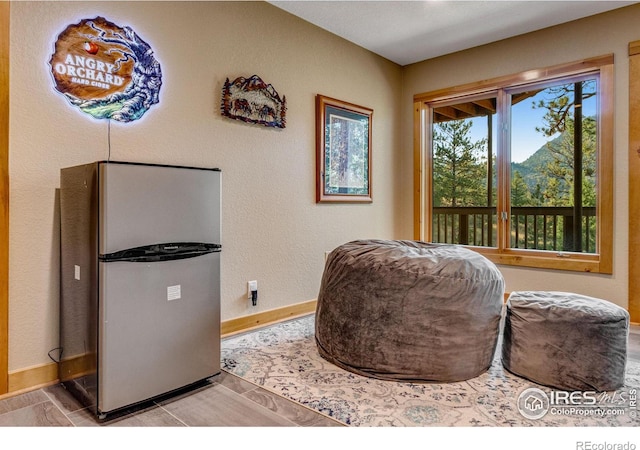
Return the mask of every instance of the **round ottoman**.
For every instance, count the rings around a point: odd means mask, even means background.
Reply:
[[[502,352],[503,366],[510,372],[540,384],[567,391],[606,391],[618,389],[624,385],[629,321],[629,315],[626,310],[608,301],[573,293],[561,292],[522,291],[512,293],[507,301]]]
[[[490,367],[497,343],[504,293],[504,279],[494,264],[480,254],[462,247],[413,241],[359,240],[341,245],[329,254],[322,279],[316,310],[315,335],[318,351],[323,358],[342,368],[361,375],[388,380],[425,382],[430,381],[452,382],[465,380],[481,374]]]

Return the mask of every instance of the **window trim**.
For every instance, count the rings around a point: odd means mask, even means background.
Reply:
[[[431,140],[431,125],[430,104],[462,97],[498,92],[502,95],[523,85],[546,82],[556,79],[598,72],[600,79],[597,173],[597,205],[598,253],[594,254],[517,249],[508,248],[508,242],[498,242],[496,248],[469,246],[497,264],[526,267],[575,271],[609,274],[613,274],[613,213],[614,189],[613,60],[613,54],[609,54],[564,64],[524,72],[414,95],[414,238],[418,240],[431,241],[430,219],[431,203],[430,187],[432,180],[431,171],[423,169],[431,166],[429,144]],[[505,152],[498,151],[498,170],[506,171],[509,166]],[[509,204],[503,205],[508,196],[502,192],[498,197],[498,211],[508,211]],[[504,191],[508,174],[502,173],[502,188],[499,181],[498,189]],[[509,227],[510,218],[498,221],[500,227]],[[508,237],[508,232],[497,233],[505,241]],[[507,115],[509,111],[498,111],[498,114]],[[504,134],[498,139],[508,139]],[[504,109],[507,102],[502,102]]]

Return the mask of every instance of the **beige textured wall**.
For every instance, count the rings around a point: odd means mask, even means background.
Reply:
[[[56,36],[69,24],[100,15],[121,26],[129,25],[152,46],[164,72],[159,104],[152,107],[140,121],[127,124],[111,123],[111,159],[143,162],[220,167],[223,171],[222,320],[305,301],[316,298],[324,262],[323,253],[350,239],[410,237],[411,218],[394,215],[395,205],[411,192],[399,170],[401,91],[402,68],[265,3],[233,2],[13,2],[11,10],[10,238],[9,369],[14,371],[49,362],[47,352],[58,345],[59,263],[56,190],[59,186],[59,168],[107,158],[107,122],[95,120],[75,110],[53,89],[48,64]],[[315,205],[315,121],[314,98],[318,93],[373,108],[373,204]],[[225,77],[250,76],[257,73],[287,99],[287,127],[282,131],[223,119],[219,112],[221,90]],[[259,284],[259,304],[254,309],[246,298],[246,281],[256,279]]]
[[[628,237],[628,140],[628,43],[640,39],[640,6],[633,6],[562,25],[405,67],[404,72],[403,117],[402,129],[405,136],[412,136],[412,96],[416,94],[548,66],[575,61],[580,59],[613,53],[615,60],[615,175],[614,272],[611,276],[499,266],[505,277],[507,290],[556,290],[571,291],[608,299],[624,307],[628,305]],[[407,174],[411,169],[412,143],[406,138],[403,143],[403,156],[401,171]],[[404,216],[410,215],[409,209],[411,205],[407,201],[397,206]]]

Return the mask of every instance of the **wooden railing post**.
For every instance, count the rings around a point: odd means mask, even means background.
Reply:
[[[574,251],[574,218],[571,214],[571,216],[563,216],[563,241],[562,250],[567,251]]]
[[[459,234],[458,238],[459,240],[459,244],[464,245],[469,245],[469,224],[468,226],[469,215],[465,214],[459,214]]]

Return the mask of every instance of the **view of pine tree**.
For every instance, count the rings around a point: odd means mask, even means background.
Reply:
[[[547,88],[543,91],[544,97],[533,102],[532,108],[544,110],[543,125],[535,127],[536,131],[549,138],[555,137],[536,153],[538,161],[533,165],[531,173],[525,177],[529,187],[537,189],[540,195],[532,192],[532,206],[574,206],[574,192],[575,110],[590,98],[596,95],[596,80],[581,81],[576,88],[576,83],[567,83]],[[594,117],[583,117],[582,122],[582,198],[577,201],[582,206],[595,206],[596,198],[596,188],[595,183],[596,167],[597,125]],[[580,93],[575,93],[578,86]]]
[[[512,175],[511,182],[511,206],[529,206],[536,202],[532,201],[532,196],[529,187],[526,182],[524,178],[519,171],[515,171]]]
[[[547,94],[546,99],[541,99],[534,103],[533,107],[546,109],[544,120],[546,126],[536,127],[536,130],[544,134],[545,136],[550,137],[556,134],[565,132],[569,123],[572,118],[572,113],[575,106],[575,83],[569,83],[547,88],[545,91]],[[596,95],[596,84],[595,80],[587,80],[580,83],[582,87],[581,100],[583,102]]]
[[[545,166],[540,167],[541,172],[547,180],[546,189],[542,192],[544,205],[551,206],[574,206],[574,123],[573,119],[567,118],[564,125],[565,130],[561,135],[559,145],[552,146],[547,144],[547,148],[551,156],[551,161],[547,162]],[[596,166],[596,121],[592,117],[583,119],[582,148],[583,155],[582,174],[582,193],[581,206],[596,206],[596,188],[595,184]]]
[[[434,206],[486,206],[487,200],[487,166],[487,159],[486,154],[487,142],[485,138],[475,141],[470,136],[470,130],[473,124],[468,120],[454,120],[435,124],[433,128],[433,200]]]

